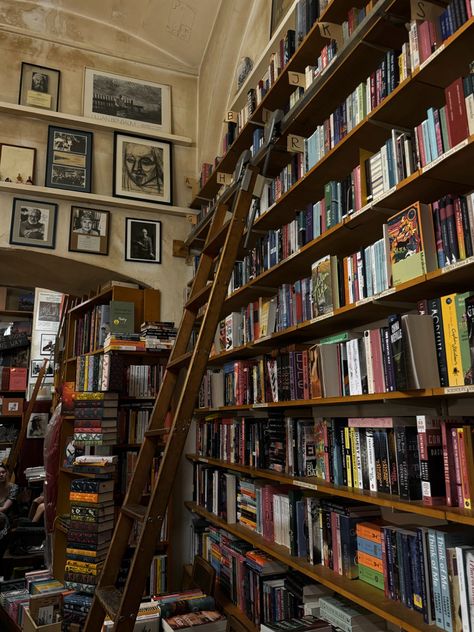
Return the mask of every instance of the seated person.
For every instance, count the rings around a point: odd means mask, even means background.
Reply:
[[[8,541],[7,537],[11,527],[11,519],[15,512],[16,499],[18,494],[19,486],[9,481],[9,473],[7,467],[2,463],[0,466],[0,556],[4,554]]]

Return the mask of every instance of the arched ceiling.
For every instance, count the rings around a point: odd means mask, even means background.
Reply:
[[[223,0],[0,0],[0,27],[18,32],[32,33],[36,36],[62,43],[70,43],[79,48],[90,49],[175,70],[197,74]]]

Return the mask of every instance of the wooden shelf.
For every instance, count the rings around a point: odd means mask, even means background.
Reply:
[[[398,602],[386,599],[383,592],[359,580],[351,580],[337,574],[324,566],[309,564],[306,560],[290,555],[287,548],[268,541],[249,529],[237,524],[229,524],[192,502],[185,502],[186,507],[191,511],[201,516],[214,525],[246,541],[281,562],[323,584],[332,590],[396,625],[401,627],[408,632],[441,632],[440,628],[424,624],[422,615],[405,607]]]
[[[87,204],[144,211],[160,214],[179,216],[185,217],[197,212],[187,207],[182,207],[152,203],[94,193],[86,193],[36,185],[31,185],[5,182],[0,181],[0,191],[22,196],[48,198],[61,201],[70,201],[82,204]]]
[[[0,102],[0,113],[2,113],[30,119],[36,119],[57,124],[83,128],[101,131],[107,131],[112,132],[117,131],[145,136],[169,141],[177,145],[191,146],[193,142],[191,138],[156,130],[152,128],[127,125],[108,121],[97,118],[91,118],[62,112],[58,112],[5,102]]]
[[[222,591],[218,583],[216,585],[214,595],[216,602],[226,615],[235,617],[249,632],[258,632],[260,628],[259,628],[244,614],[242,610],[227,597]]]
[[[13,310],[0,310],[0,317],[6,316],[7,317],[19,317],[32,318],[33,316],[33,312],[31,311]]]
[[[215,466],[242,473],[254,478],[263,478],[284,484],[288,484],[312,491],[362,502],[395,509],[406,512],[427,516],[441,520],[448,520],[459,523],[468,524],[474,527],[474,511],[466,510],[455,507],[439,506],[431,506],[424,504],[420,501],[409,501],[401,499],[397,496],[342,486],[338,486],[314,477],[296,477],[268,470],[259,469],[234,463],[206,457],[201,457],[195,454],[187,454],[186,457],[191,461]]]

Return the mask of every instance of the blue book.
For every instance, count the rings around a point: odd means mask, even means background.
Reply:
[[[436,131],[434,113],[434,108],[430,107],[427,111],[428,119],[427,118],[428,124],[428,129],[430,148],[430,152],[433,160],[438,157],[438,151],[436,139]]]
[[[444,620],[441,593],[441,586],[439,565],[437,539],[437,533],[435,529],[429,529],[428,534],[428,540],[430,564],[431,569],[432,587],[435,614],[437,626],[444,629]]]
[[[357,536],[357,547],[358,551],[360,551],[377,558],[382,560],[382,548],[381,544],[368,539]]]
[[[431,152],[431,144],[429,138],[428,121],[424,120],[421,125],[422,125],[422,136],[423,144],[425,151],[426,160],[426,164],[429,164],[433,159]]]

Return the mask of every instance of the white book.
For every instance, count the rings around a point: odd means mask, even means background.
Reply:
[[[472,552],[474,549],[468,545],[456,546],[456,558],[457,562],[461,607],[461,616],[463,628],[463,632],[471,632],[470,617],[470,606],[468,592],[468,582],[466,568],[466,558],[468,551]]]
[[[368,471],[369,483],[369,487],[370,491],[377,491],[376,466],[375,451],[373,430],[368,428],[366,431],[367,459]]]
[[[474,134],[474,94],[470,94],[469,96],[465,98],[466,106],[466,110],[468,122],[469,134],[472,135]]]
[[[375,387],[373,365],[372,352],[371,345],[370,330],[364,330],[364,343],[366,358],[367,374],[368,390],[368,394],[375,393]]]

